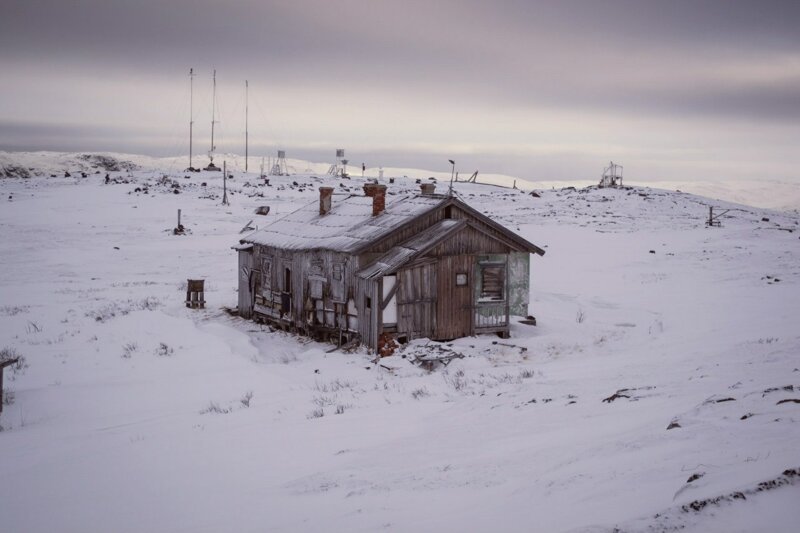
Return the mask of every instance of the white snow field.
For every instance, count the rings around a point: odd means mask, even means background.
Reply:
[[[252,171],[229,180],[230,206],[221,206],[221,174],[146,170],[107,171],[91,162],[66,178],[62,174],[0,179],[0,350],[25,357],[26,366],[5,368],[7,401],[0,418],[0,532],[516,531],[521,532],[600,531],[799,531],[800,509],[800,216],[657,189],[542,190],[538,199],[525,190],[457,183],[454,190],[466,201],[548,251],[532,260],[531,312],[539,325],[514,325],[510,339],[487,336],[460,339],[444,345],[418,340],[376,365],[365,350],[348,353],[238,318],[225,310],[236,306],[237,258],[233,249],[246,222],[261,226],[317,198],[320,184],[360,193],[361,179],[341,180],[314,173],[271,178],[268,187]],[[410,363],[416,355],[448,349],[466,356],[430,373]],[[195,311],[184,306],[186,278],[205,278],[207,308]],[[704,227],[709,205],[730,210],[719,227]],[[397,178],[388,194],[414,192],[414,179]],[[173,236],[178,208],[188,235]],[[252,214],[259,204],[272,207],[267,217]],[[24,167],[37,168],[36,158],[28,153]]]

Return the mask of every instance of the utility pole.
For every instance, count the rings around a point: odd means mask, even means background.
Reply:
[[[193,79],[194,75],[193,72],[193,68],[190,68],[190,74],[189,72],[190,82],[190,121],[189,142],[190,140],[189,149],[189,169],[192,170],[193,168],[192,162],[193,142]]]
[[[249,84],[247,80],[245,81],[246,93],[246,100],[245,115],[246,120],[245,143],[245,172],[249,171],[248,170],[248,138],[249,134],[248,127],[248,122],[249,100]]]
[[[454,160],[448,160],[451,164],[452,165],[451,178],[449,188],[449,196],[452,196],[453,192],[453,180],[455,175],[455,171],[454,170],[455,164]]]
[[[226,161],[223,161],[223,197],[222,204],[225,205],[229,205],[229,202],[227,196],[227,191],[226,184],[227,178]]]
[[[211,146],[209,154],[211,164],[213,165],[213,153],[215,149],[214,140],[215,113],[216,89],[216,71],[214,68],[213,73],[213,80],[212,103],[212,110],[211,133]]]

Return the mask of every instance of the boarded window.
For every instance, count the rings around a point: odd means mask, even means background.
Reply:
[[[316,278],[310,278],[309,282],[310,284],[310,294],[311,298],[316,299],[322,299],[323,295],[323,280]]]
[[[504,276],[504,266],[485,266],[482,268],[481,291],[481,298],[492,300],[504,300],[504,287],[505,283]]]

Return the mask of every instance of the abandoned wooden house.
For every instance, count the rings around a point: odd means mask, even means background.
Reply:
[[[490,332],[508,336],[511,315],[528,315],[530,253],[544,255],[544,251],[454,197],[435,193],[433,184],[422,184],[420,194],[386,196],[386,186],[370,182],[364,185],[365,195],[333,196],[333,187],[319,187],[320,199],[243,238],[238,246],[239,266],[238,314],[312,336],[347,342],[357,339],[374,350],[390,335],[400,342],[422,337],[444,340]]]

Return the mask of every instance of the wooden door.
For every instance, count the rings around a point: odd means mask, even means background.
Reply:
[[[437,271],[435,261],[416,265],[399,271],[398,276],[397,305],[398,332],[401,335],[408,335],[410,339],[422,337],[433,337],[436,330]]]
[[[437,270],[438,280],[437,325],[435,339],[452,339],[472,335],[473,286],[473,276],[472,267],[474,260],[472,256],[466,255],[440,257]]]

